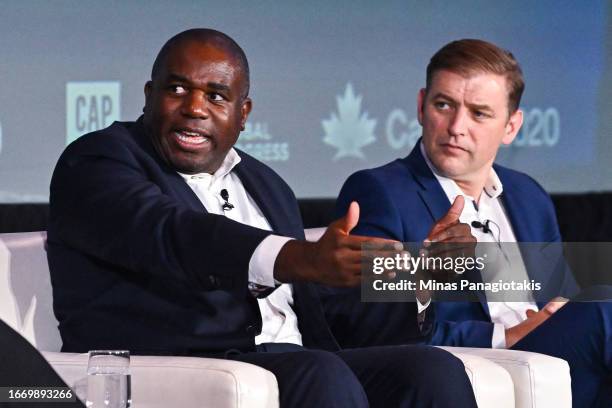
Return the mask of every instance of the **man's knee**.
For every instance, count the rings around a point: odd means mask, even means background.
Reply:
[[[452,406],[475,407],[475,399],[462,362],[451,354],[441,349],[429,346],[393,346],[391,347],[377,347],[367,350],[372,362],[371,370],[377,372],[378,382],[386,384],[387,399],[394,402],[389,406],[412,406],[418,403],[427,406]]]
[[[367,397],[358,379],[348,365],[334,353],[318,350],[311,350],[293,353],[296,359],[295,370],[301,384],[306,386],[308,393],[316,395],[319,402],[335,406],[348,406],[355,407],[368,406]]]
[[[445,350],[439,348],[428,346],[412,346],[408,347],[402,347],[402,352],[398,358],[396,366],[397,369],[396,374],[403,376],[402,380],[429,386],[433,383],[437,383],[442,379],[449,379],[453,378],[462,382],[467,379],[464,365],[461,360]],[[419,372],[415,375],[415,370]]]
[[[315,373],[319,378],[326,377],[333,377],[341,375],[353,376],[352,372],[345,362],[334,353],[320,350],[309,350],[296,353],[298,354],[299,366],[295,368],[302,372],[303,375],[308,375],[311,373]]]

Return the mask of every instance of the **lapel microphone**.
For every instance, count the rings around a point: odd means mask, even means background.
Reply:
[[[489,226],[489,225],[491,221],[490,220],[486,220],[484,223],[478,222],[480,221],[473,221],[471,222],[471,226],[475,228],[481,229],[484,233],[488,233],[492,231]]]
[[[229,211],[233,209],[234,205],[229,202],[229,194],[227,190],[228,189],[223,189],[220,191],[220,195],[224,202],[222,206],[223,211]]]
[[[475,228],[481,229],[485,234],[490,233],[493,237],[504,257],[509,263],[511,262],[508,256],[504,250],[502,246],[501,239],[501,229],[499,225],[493,221],[488,219],[483,223],[477,221],[473,221],[469,224]],[[497,237],[490,227],[492,224],[497,230]]]

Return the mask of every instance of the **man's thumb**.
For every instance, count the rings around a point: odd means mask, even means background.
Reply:
[[[444,217],[440,218],[434,227],[434,231],[438,232],[436,228],[440,229],[444,229],[446,226],[454,224],[458,222],[465,203],[465,200],[462,195],[458,195],[446,214],[444,214]]]
[[[349,234],[352,229],[358,224],[360,211],[358,203],[354,200],[350,205],[345,216],[339,219],[336,224],[340,230],[346,234]]]
[[[460,217],[464,207],[465,201],[464,197],[462,195],[458,195],[455,199],[453,203],[447,213],[445,217],[448,222],[453,222],[458,221]]]

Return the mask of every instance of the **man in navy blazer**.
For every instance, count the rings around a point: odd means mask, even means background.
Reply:
[[[433,56],[427,70],[427,85],[418,95],[418,119],[423,128],[422,137],[409,155],[378,168],[356,172],[345,182],[337,202],[337,212],[345,211],[350,202],[358,200],[361,210],[359,223],[353,233],[410,242],[422,242],[430,246],[440,242],[453,242],[456,237],[450,234],[443,235],[434,223],[445,215],[451,205],[459,216],[451,222],[469,224],[479,242],[516,242],[559,243],[561,239],[552,200],[530,176],[493,164],[499,145],[511,143],[522,125],[522,113],[518,108],[524,85],[520,68],[512,54],[482,40],[459,40],[446,45]],[[541,297],[521,302],[491,302],[479,293],[480,302],[433,302],[422,314],[435,313],[433,333],[427,344],[478,347],[503,347],[538,352],[563,358],[570,363],[574,406],[581,407],[606,404],[610,397],[609,381],[612,368],[612,327],[610,303],[565,302],[579,292],[574,278],[561,255],[549,270],[543,267],[542,258],[530,262],[528,250],[522,250],[522,259],[511,273],[542,281],[542,275],[550,274],[548,304]],[[328,321],[341,345],[363,346],[401,343],[405,341],[404,323],[415,319],[414,310],[401,303],[359,303],[359,292],[352,289],[328,289],[323,296]]]
[[[154,63],[150,80],[145,86],[145,114],[135,122],[117,122],[105,129],[83,136],[67,148],[59,159],[51,183],[48,257],[54,294],[54,306],[65,351],[82,352],[92,349],[128,349],[137,354],[193,355],[229,358],[255,364],[272,371],[278,380],[281,406],[452,406],[458,399],[461,406],[475,406],[475,400],[462,364],[447,352],[428,347],[371,348],[366,350],[340,350],[325,322],[320,302],[313,291],[312,282],[338,286],[356,285],[360,279],[360,246],[366,241],[383,251],[398,246],[394,241],[348,235],[359,217],[356,203],[317,243],[305,242],[297,202],[290,188],[275,172],[252,157],[232,148],[251,111],[248,63],[243,51],[228,35],[209,29],[192,29],[176,35],[163,46]],[[448,383],[442,393],[434,384],[440,381]]]

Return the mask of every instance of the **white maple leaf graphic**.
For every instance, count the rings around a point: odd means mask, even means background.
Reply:
[[[360,148],[372,143],[376,140],[373,132],[376,125],[376,119],[369,119],[367,112],[360,114],[362,95],[356,96],[353,90],[351,83],[347,83],[346,89],[343,96],[337,96],[338,115],[332,113],[330,119],[323,120],[322,124],[325,134],[323,141],[328,144],[337,148],[338,150],[333,160],[337,160],[344,157],[355,157],[364,159],[365,157]]]

